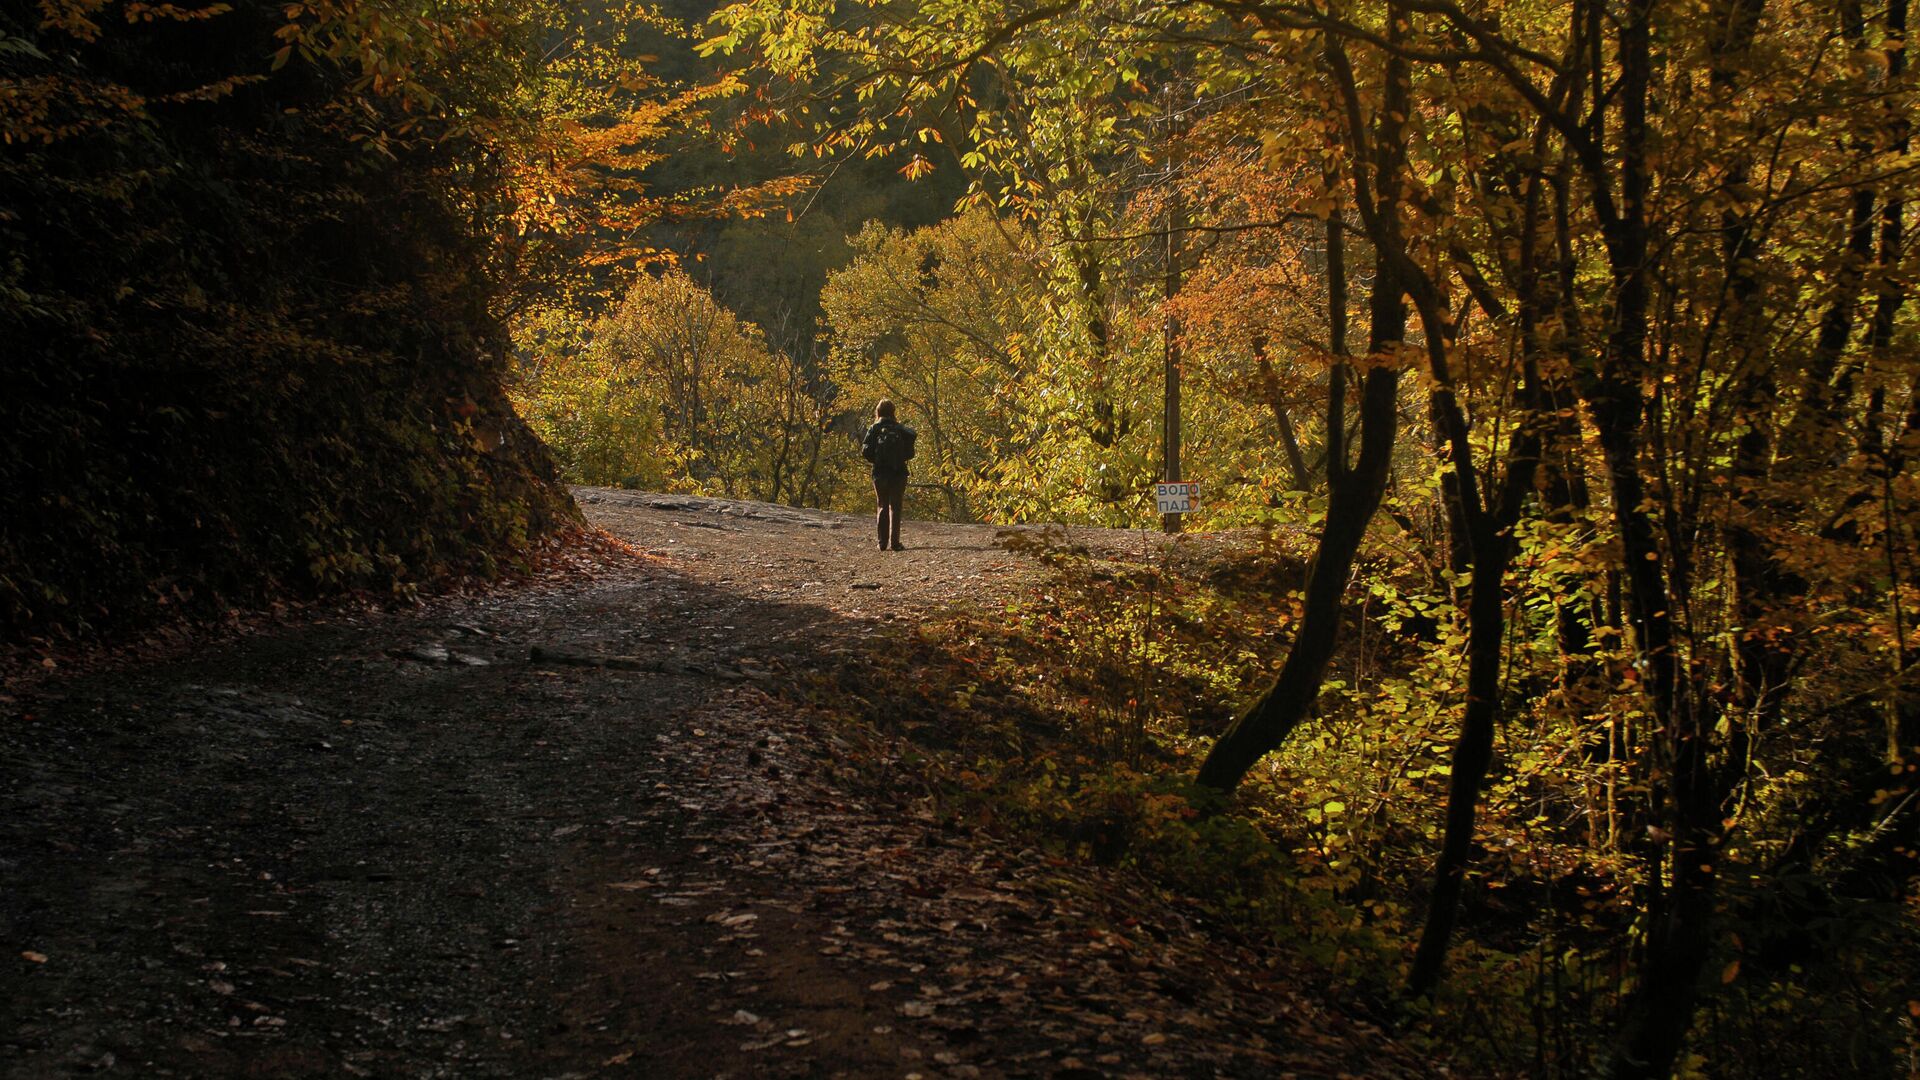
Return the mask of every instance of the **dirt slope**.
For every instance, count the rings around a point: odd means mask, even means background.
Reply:
[[[144,1076],[1138,1076],[1417,1075],[1420,1066],[1376,1029],[1323,1009],[1289,986],[1285,961],[1221,945],[1124,875],[1074,866],[936,828],[904,770],[897,791],[855,795],[838,773],[848,754],[885,757],[891,749],[816,719],[781,695],[790,678],[837,652],[883,641],[874,626],[959,603],[992,604],[1040,579],[1038,568],[995,547],[990,528],[913,525],[902,554],[874,551],[866,520],[775,507],[586,489],[576,493],[588,517],[646,554],[600,553],[590,574],[571,574],[395,614],[339,614],[185,654],[10,687],[0,759],[0,1077],[102,1072]],[[1137,536],[1085,534],[1097,543],[1134,544]]]

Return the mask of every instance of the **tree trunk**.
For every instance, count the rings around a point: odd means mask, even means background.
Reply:
[[[1260,758],[1280,745],[1307,714],[1316,700],[1337,641],[1343,606],[1341,602],[1360,543],[1385,490],[1397,420],[1398,370],[1382,364],[1368,369],[1361,394],[1360,455],[1352,469],[1335,470],[1329,460],[1330,499],[1316,554],[1309,572],[1303,614],[1278,680],[1217,741],[1196,776],[1199,784],[1230,792]],[[1330,394],[1345,394],[1344,378],[1335,379]],[[1386,329],[1390,322],[1381,322],[1376,310],[1376,329]],[[1398,344],[1385,338],[1375,345]],[[1401,307],[1397,298],[1385,306]],[[1376,277],[1376,291],[1385,283]]]
[[[1172,483],[1182,481],[1181,349],[1179,320],[1169,312],[1163,326],[1164,409],[1163,416],[1163,480]],[[1179,230],[1182,224],[1178,198],[1171,196],[1166,217],[1164,299],[1170,306],[1181,285],[1182,275]],[[1169,535],[1182,530],[1182,515],[1177,513],[1162,514],[1162,530]],[[1170,143],[1174,134],[1169,130]]]
[[[1626,1007],[1610,1070],[1620,1080],[1670,1076],[1682,1049],[1697,1005],[1699,979],[1712,949],[1711,922],[1715,891],[1711,852],[1718,839],[1718,806],[1708,779],[1707,752],[1713,721],[1677,698],[1680,683],[1666,567],[1651,518],[1643,507],[1646,491],[1639,460],[1649,299],[1647,199],[1650,191],[1646,131],[1651,80],[1651,0],[1632,0],[1618,25],[1621,181],[1621,205],[1605,236],[1614,286],[1616,315],[1601,369],[1583,388],[1608,467],[1616,528],[1621,538],[1629,616],[1655,729],[1663,732],[1670,772],[1664,786],[1672,843],[1669,896],[1650,907],[1647,960]]]
[[[1316,553],[1308,574],[1302,617],[1278,678],[1216,742],[1195,779],[1204,786],[1230,792],[1261,757],[1278,747],[1307,715],[1317,698],[1338,639],[1343,597],[1355,556],[1386,489],[1397,430],[1397,394],[1400,371],[1393,358],[1405,337],[1407,314],[1403,283],[1385,259],[1378,259],[1371,297],[1369,354],[1378,360],[1367,369],[1361,394],[1357,459],[1349,467],[1345,442],[1346,364],[1336,363],[1329,380],[1327,419],[1329,501]],[[1404,161],[1404,123],[1408,113],[1406,80],[1390,73],[1372,167],[1379,182],[1368,184],[1360,154],[1354,154],[1355,189],[1360,199],[1379,198],[1373,215],[1382,219],[1399,214],[1399,173]],[[1337,209],[1328,219],[1328,303],[1336,355],[1344,355],[1346,303],[1343,226]],[[1328,61],[1349,83],[1353,77],[1342,44],[1330,39],[1325,47]],[[1350,106],[1349,135],[1359,147],[1368,141],[1355,106]],[[1406,62],[1394,59],[1388,65],[1403,75]]]
[[[1349,468],[1344,443],[1348,367],[1340,362],[1329,376],[1327,423],[1329,504],[1315,557],[1309,571],[1303,615],[1279,677],[1214,745],[1196,777],[1200,784],[1230,792],[1258,759],[1280,745],[1312,708],[1337,640],[1345,587],[1364,532],[1385,491],[1397,423],[1398,370],[1384,364],[1370,368],[1364,380],[1360,406],[1360,456]],[[1371,302],[1370,352],[1378,354],[1397,346],[1404,335],[1406,308],[1388,273],[1377,275]],[[1337,214],[1328,221],[1328,302],[1335,356],[1345,355],[1347,290],[1343,230]]]
[[[1408,991],[1417,997],[1432,993],[1441,976],[1464,885],[1465,871],[1470,861],[1478,798],[1492,759],[1500,689],[1501,654],[1505,628],[1504,617],[1505,574],[1509,557],[1497,550],[1476,553],[1468,604],[1468,666],[1467,699],[1452,759],[1443,844],[1434,872],[1434,882],[1427,917],[1408,978]],[[1493,538],[1493,548],[1507,548],[1498,538]]]
[[[1543,387],[1538,360],[1540,311],[1553,303],[1541,290],[1538,272],[1538,178],[1522,181],[1525,211],[1514,243],[1519,256],[1521,288],[1518,295],[1519,353],[1523,376],[1514,399],[1522,414],[1505,447],[1504,474],[1497,492],[1478,474],[1469,424],[1456,390],[1451,353],[1457,332],[1449,314],[1446,296],[1430,277],[1422,276],[1396,242],[1394,252],[1415,287],[1410,290],[1421,318],[1432,382],[1432,415],[1450,457],[1449,520],[1454,560],[1464,557],[1470,565],[1468,596],[1468,678],[1461,727],[1452,758],[1442,850],[1436,862],[1426,922],[1409,972],[1408,991],[1415,996],[1429,996],[1441,979],[1471,857],[1478,803],[1493,757],[1495,729],[1500,707],[1507,574],[1516,548],[1512,535],[1541,460],[1542,430],[1551,422],[1541,415],[1553,398]]]
[[[1311,491],[1312,471],[1306,461],[1287,407],[1278,377],[1267,351],[1268,340],[1264,335],[1255,335],[1251,347],[1262,382],[1262,392],[1275,419],[1276,427],[1288,460],[1292,490],[1300,492]]]
[[[1890,195],[1882,211],[1878,261],[1881,276],[1870,340],[1876,354],[1883,353],[1891,345],[1895,319],[1904,302],[1904,291],[1894,276],[1902,251],[1905,201]],[[1890,0],[1885,15],[1887,78],[1889,82],[1899,82],[1905,70],[1905,47],[1907,35],[1908,0]],[[1903,156],[1910,148],[1909,121],[1905,115],[1896,113],[1888,118],[1888,125],[1894,134],[1893,150]]]
[[[1089,439],[1102,448],[1111,448],[1118,436],[1116,411],[1106,392],[1107,367],[1110,355],[1110,330],[1105,311],[1105,295],[1098,253],[1089,246],[1076,245],[1072,254],[1081,294],[1088,306],[1085,319],[1086,329],[1093,353],[1091,421],[1087,428]]]

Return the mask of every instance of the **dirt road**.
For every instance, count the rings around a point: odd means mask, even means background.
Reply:
[[[786,692],[795,676],[848,650],[885,647],[888,626],[956,603],[993,604],[1039,578],[1040,569],[994,546],[989,528],[921,525],[902,554],[873,552],[866,521],[768,506],[581,489],[588,517],[634,547],[595,555],[592,569],[391,614],[342,612],[162,659],[119,663],[8,688],[0,763],[0,1075],[687,1077],[1398,1075],[1418,1068],[1376,1029],[1324,1009],[1288,985],[1285,963],[1225,945],[1121,873],[1071,866],[993,839],[940,830],[905,768],[894,791],[850,786],[840,767],[852,757],[886,762],[888,745],[811,714]]]

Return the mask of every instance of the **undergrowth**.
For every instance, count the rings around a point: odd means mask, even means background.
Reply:
[[[1447,586],[1383,557],[1363,570],[1372,585],[1351,612],[1317,714],[1253,772],[1229,801],[1190,780],[1212,740],[1278,669],[1296,617],[1307,552],[1299,537],[1277,532],[1246,546],[1199,538],[1095,552],[1060,535],[1007,534],[1002,543],[1052,567],[1051,583],[1003,611],[963,613],[924,625],[822,677],[817,700],[906,739],[918,752],[948,825],[1008,835],[1066,857],[1125,867],[1213,914],[1219,925],[1299,956],[1323,990],[1395,1023],[1400,1033],[1471,1074],[1581,1076],[1603,1067],[1608,1032],[1637,963],[1631,891],[1645,886],[1633,836],[1624,835],[1620,768],[1603,751],[1609,722],[1585,714],[1578,690],[1525,679],[1526,642],[1515,642],[1509,701],[1446,985],[1433,1001],[1407,1001],[1398,992],[1421,920],[1445,805],[1464,654]],[[1819,948],[1865,952],[1814,977],[1796,966],[1742,978],[1737,953],[1717,969],[1727,985],[1699,1027],[1688,1075],[1798,1075],[1885,1052],[1887,1002],[1901,993],[1898,972],[1916,970],[1909,912],[1854,912]],[[1829,1033],[1820,1041],[1794,1038],[1801,1024]]]

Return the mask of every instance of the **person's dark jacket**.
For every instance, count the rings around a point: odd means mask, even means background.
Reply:
[[[915,435],[914,431],[894,419],[881,419],[868,428],[863,439],[862,456],[872,464],[875,476],[902,477],[908,473],[906,461],[913,456]],[[890,429],[904,435],[905,456],[896,461],[885,461],[880,457],[881,444],[885,437],[884,433]]]

